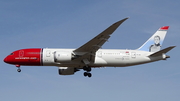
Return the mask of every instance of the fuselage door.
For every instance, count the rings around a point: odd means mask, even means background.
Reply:
[[[50,57],[51,56],[51,52],[52,51],[48,50],[46,52],[46,57]]]
[[[97,54],[98,57],[102,58],[102,51],[98,51]]]
[[[131,52],[131,56],[132,58],[136,58],[136,52]]]

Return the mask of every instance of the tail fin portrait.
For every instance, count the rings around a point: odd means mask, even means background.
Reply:
[[[170,26],[165,26],[160,28],[153,34],[155,35],[153,35],[139,48],[137,49],[139,50],[152,52],[156,52],[160,50],[163,42],[165,38],[167,31],[169,27]]]

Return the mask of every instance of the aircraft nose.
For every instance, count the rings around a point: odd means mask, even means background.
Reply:
[[[10,63],[8,61],[8,57],[6,57],[5,59],[4,57],[4,62],[6,63]]]
[[[4,62],[10,64],[14,61],[8,56],[5,58],[4,57]]]

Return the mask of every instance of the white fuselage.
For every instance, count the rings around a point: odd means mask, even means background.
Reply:
[[[89,66],[94,67],[122,67],[136,65],[151,62],[161,60],[165,58],[162,54],[162,56],[154,57],[149,57],[150,54],[152,54],[152,52],[141,51],[137,50],[129,50],[111,49],[99,49],[96,53],[95,57],[95,61],[88,64]],[[73,50],[75,49],[52,49],[44,48],[42,54],[42,62],[44,66],[50,66],[67,67],[73,67],[80,68],[85,64],[83,63],[78,61],[78,62],[72,60],[64,62],[56,62],[55,59],[58,56],[55,56],[55,53],[58,52],[62,52],[73,53]],[[82,52],[77,54],[86,54]],[[65,59],[64,57],[63,59]]]

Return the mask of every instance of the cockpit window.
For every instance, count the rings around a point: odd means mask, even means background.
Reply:
[[[15,53],[10,53],[10,55],[13,55]]]

